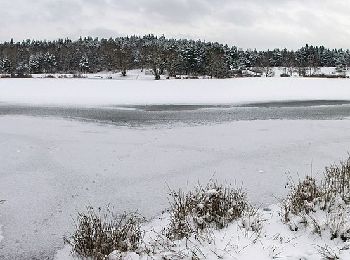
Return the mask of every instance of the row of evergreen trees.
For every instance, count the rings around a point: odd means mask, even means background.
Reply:
[[[184,75],[207,75],[219,78],[230,77],[248,68],[263,69],[267,73],[271,67],[284,67],[286,72],[299,71],[301,75],[312,72],[319,67],[332,67],[345,68],[350,65],[350,51],[341,49],[328,49],[322,46],[311,46],[307,45],[295,51],[284,49],[277,49],[264,51],[250,50],[244,50],[222,44],[202,41],[167,39],[163,36],[146,35],[142,37],[137,36],[102,39],[88,37],[73,41],[69,39],[60,39],[56,41],[34,41],[28,40],[16,43],[12,40],[0,44],[0,73],[19,75],[43,73],[92,73],[102,71],[120,71],[125,76],[128,69],[143,68],[151,69],[157,80],[165,71],[169,76]]]

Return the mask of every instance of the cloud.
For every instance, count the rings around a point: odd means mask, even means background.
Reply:
[[[87,35],[104,37],[136,34],[140,35],[152,33],[169,37],[185,37],[221,42],[246,48],[255,48],[262,49],[278,47],[297,48],[306,43],[336,47],[350,47],[350,22],[347,17],[350,10],[350,3],[340,0],[267,0],[263,1],[259,0],[148,0],[35,0],[31,1],[23,0],[12,0],[3,2],[0,11],[2,19],[2,25],[0,29],[0,42],[11,39],[20,40],[28,38],[45,39],[54,39],[68,36],[74,38]]]

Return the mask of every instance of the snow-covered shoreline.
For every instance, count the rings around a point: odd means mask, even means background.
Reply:
[[[313,260],[323,259],[322,252],[327,250],[343,260],[350,260],[350,255],[349,250],[350,242],[343,242],[340,238],[332,240],[327,237],[327,229],[322,236],[313,233],[311,228],[306,227],[296,231],[291,231],[288,226],[283,223],[280,214],[281,210],[280,205],[275,204],[263,209],[259,209],[257,215],[262,222],[261,234],[243,227],[247,222],[255,220],[245,218],[235,221],[226,228],[221,230],[211,230],[201,239],[195,238],[194,235],[187,240],[185,239],[173,242],[168,242],[170,246],[162,251],[149,255],[132,253],[116,254],[118,253],[111,254],[110,259],[121,259],[117,257],[122,256],[122,259],[135,260],[146,260],[151,259],[155,260],[168,259],[186,259],[190,260],[192,252],[199,253],[200,259],[220,259],[231,260],[235,259],[246,260],[258,259],[263,260],[279,259],[298,260],[302,259]],[[162,242],[167,243],[160,239],[162,231],[167,225],[169,221],[168,214],[157,217],[149,223],[145,223],[142,229],[145,233],[144,241],[146,246],[152,247],[152,243],[157,241],[159,247]],[[75,260],[79,259],[72,255],[70,246],[67,245],[56,253],[55,260]],[[325,220],[320,219],[321,222]]]
[[[160,81],[140,80],[100,80],[78,79],[0,79],[0,102],[21,104],[38,105],[97,106],[120,105],[154,105],[158,104],[179,105],[183,104],[206,105],[229,104],[240,104],[260,102],[287,101],[332,100],[350,100],[349,79],[322,79],[300,78],[242,78],[236,79],[210,80],[206,79],[190,80],[164,80]]]

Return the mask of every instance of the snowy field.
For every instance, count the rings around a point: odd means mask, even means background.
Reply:
[[[277,199],[285,195],[284,185],[287,180],[286,172],[295,177],[311,173],[315,176],[326,166],[348,155],[350,144],[350,121],[344,113],[340,115],[341,120],[270,120],[206,122],[202,125],[177,122],[173,124],[162,124],[160,117],[157,124],[133,126],[123,126],[98,122],[87,122],[49,117],[14,115],[7,111],[0,116],[0,202],[0,221],[4,238],[0,243],[0,259],[52,259],[58,250],[63,248],[63,237],[72,231],[72,219],[88,205],[103,206],[110,203],[116,211],[137,210],[149,219],[159,216],[162,210],[167,207],[167,184],[174,189],[192,187],[197,181],[206,182],[212,178],[246,187],[249,199],[257,206],[266,206],[277,203]],[[168,105],[191,104],[238,104],[275,101],[350,100],[349,80],[307,79],[276,79],[258,79],[162,81],[123,81],[80,79],[0,79],[0,103],[8,105],[18,104],[36,106],[75,106],[102,107],[164,104]],[[305,252],[286,259],[298,259],[308,253],[315,254],[311,245],[302,248]],[[317,243],[308,237],[298,243]],[[277,218],[275,215],[270,218],[273,226]],[[293,254],[293,247],[289,246],[289,254]],[[311,107],[304,107],[302,111],[309,111]],[[269,232],[270,237],[277,228]],[[65,250],[59,253],[64,257]],[[271,250],[274,242],[270,240]]]
[[[349,79],[317,79],[295,78],[245,78],[239,79],[210,80],[205,79],[193,80],[167,80],[157,81],[151,80],[127,81],[123,80],[79,79],[0,79],[0,102],[11,103],[52,105],[91,106],[140,105],[163,104],[171,105],[188,104],[231,104],[235,104],[293,100],[291,101],[310,100],[350,100]]]

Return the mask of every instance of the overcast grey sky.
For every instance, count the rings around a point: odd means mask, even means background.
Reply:
[[[1,19],[0,32],[0,42],[13,38],[17,40],[28,39],[53,39],[65,37],[76,38],[89,35],[103,37],[112,37],[124,35],[141,35],[152,33],[168,37],[200,39],[210,41],[217,41],[246,48],[254,48],[263,49],[277,47],[297,48],[306,43],[336,47],[350,48],[350,1],[342,0],[30,0],[1,0],[0,15]]]

